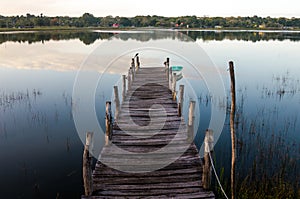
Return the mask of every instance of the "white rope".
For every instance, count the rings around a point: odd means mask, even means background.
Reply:
[[[220,187],[222,192],[223,192],[224,195],[226,199],[228,199],[228,198],[221,184],[215,169],[212,158],[210,152],[208,152],[212,166],[215,176]]]

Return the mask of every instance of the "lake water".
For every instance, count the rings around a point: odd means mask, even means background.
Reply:
[[[237,95],[237,177],[239,182],[249,181],[258,182],[262,177],[271,178],[279,176],[289,184],[297,184],[300,180],[299,170],[300,164],[300,121],[299,117],[300,107],[300,32],[258,31],[162,31],[144,30],[131,31],[51,32],[0,33],[0,187],[1,197],[18,198],[79,198],[83,194],[82,165],[83,140],[86,131],[93,131],[101,137],[95,149],[95,156],[103,143],[100,130],[104,128],[105,101],[113,101],[112,89],[114,84],[121,86],[120,78],[122,74],[126,74],[132,57],[139,51],[142,66],[161,66],[168,56],[171,60],[171,65],[184,65],[183,78],[177,83],[186,85],[184,112],[186,118],[189,99],[196,100],[198,109],[196,120],[199,127],[194,140],[200,149],[205,129],[221,125],[214,151],[216,168],[225,186],[230,178],[231,154],[231,145],[229,124],[230,82],[228,68],[228,61],[233,60],[235,64]],[[90,112],[95,112],[96,117],[91,119]],[[231,190],[225,187],[227,192]]]

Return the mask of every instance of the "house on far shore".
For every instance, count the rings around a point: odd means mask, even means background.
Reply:
[[[114,28],[119,28],[120,25],[117,23],[115,23],[111,26]]]

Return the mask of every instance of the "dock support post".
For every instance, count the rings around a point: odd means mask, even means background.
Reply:
[[[179,94],[178,109],[178,116],[181,117],[183,109],[184,94],[184,85],[180,85],[179,88]]]
[[[132,83],[134,81],[135,77],[135,69],[131,67],[130,66],[131,73],[131,77]]]
[[[209,129],[207,129],[205,133],[204,146],[204,157],[203,174],[202,176],[203,188],[206,190],[210,189],[211,181],[211,173],[212,167],[211,168],[210,154],[212,157],[213,149],[214,139],[213,135],[213,131]]]
[[[139,56],[136,56],[136,69],[139,70],[140,66]]]
[[[126,95],[126,75],[122,75],[122,102],[124,102]]]
[[[115,120],[117,121],[119,116],[120,110],[120,103],[118,90],[118,86],[114,86],[114,92],[115,100],[114,98],[116,108],[115,113]]]
[[[195,101],[190,101],[189,108],[188,123],[188,141],[191,142],[194,134],[194,122],[195,118],[194,114],[195,110]]]
[[[112,134],[112,118],[111,107],[111,103],[112,102],[108,101],[106,103],[106,115],[105,119],[106,127],[105,142],[106,146],[107,145],[109,144],[109,140],[111,140]]]
[[[135,76],[136,70],[134,58],[132,58],[131,67],[133,69],[133,73]]]
[[[172,76],[172,96],[173,100],[176,100],[176,73],[173,73]]]
[[[169,89],[172,90],[172,81],[173,83],[172,78],[173,80],[172,75],[172,68],[169,68]]]
[[[165,66],[165,69],[168,82],[170,81],[170,77],[169,72],[170,71],[169,64],[169,58],[167,58],[165,64],[164,62]]]
[[[128,91],[131,87],[131,69],[129,68],[127,77],[128,85],[127,84]]]
[[[93,134],[92,132],[87,132],[86,137],[86,143],[84,148],[83,159],[83,177],[85,193],[85,196],[89,196],[92,194],[93,190],[92,171],[92,156],[90,152],[92,144],[92,140]]]

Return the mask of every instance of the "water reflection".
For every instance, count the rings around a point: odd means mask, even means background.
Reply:
[[[9,33],[0,34],[0,44],[10,41],[15,42],[32,44],[33,43],[39,42],[43,43],[49,41],[70,40],[74,39],[78,39],[86,45],[89,45],[93,43],[97,40],[109,39],[114,34],[112,33],[100,33],[89,31],[52,31],[50,32],[25,32],[27,33],[18,32],[17,34]]]
[[[174,39],[178,39],[182,41],[191,42],[191,40],[188,40],[183,36],[179,33],[183,33],[187,35],[195,41],[200,39],[204,41],[209,41],[214,40],[218,41],[227,40],[235,40],[250,41],[254,42],[263,41],[275,40],[282,41],[286,40],[295,41],[300,41],[300,31],[211,31],[207,30],[203,31],[198,31],[194,30],[190,31],[171,31],[177,33],[172,36],[166,34],[162,34],[161,32],[156,30],[140,31],[113,31],[115,30],[107,31],[53,31],[37,32],[33,31],[29,32],[18,32],[15,34],[12,32],[0,32],[0,44],[10,41],[15,42],[33,44],[31,43],[41,42],[43,43],[49,41],[67,40],[78,39],[86,45],[92,44],[98,40],[109,40],[112,36],[117,35],[117,39],[118,38],[124,41],[128,41],[130,39],[145,42],[152,40]],[[152,33],[150,34],[144,34],[146,33]]]

